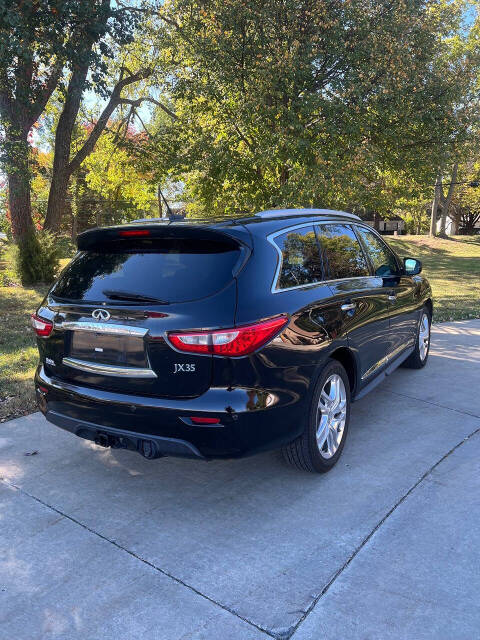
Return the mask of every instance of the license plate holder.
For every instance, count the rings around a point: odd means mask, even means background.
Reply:
[[[87,361],[105,364],[129,366],[130,367],[148,367],[145,351],[145,345],[142,337],[125,335],[111,335],[89,331],[72,331],[69,354],[72,358]]]

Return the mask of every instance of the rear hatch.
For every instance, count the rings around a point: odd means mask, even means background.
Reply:
[[[116,227],[89,231],[78,237],[79,253],[61,275],[47,297],[46,306],[38,312],[54,319],[54,331],[48,339],[42,341],[43,360],[48,374],[81,385],[133,395],[165,397],[191,397],[199,395],[209,388],[212,375],[212,356],[179,353],[165,340],[166,332],[174,330],[230,327],[234,325],[236,298],[236,275],[249,257],[248,245],[225,232],[206,227],[155,224],[150,225]]]

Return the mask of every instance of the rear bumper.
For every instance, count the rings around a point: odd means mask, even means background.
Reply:
[[[199,397],[179,399],[156,398],[116,393],[75,385],[47,374],[42,366],[38,367],[35,379],[40,408],[50,422],[79,436],[104,444],[138,451],[147,457],[176,456],[205,459],[240,457],[275,448],[293,440],[304,430],[303,418],[307,415],[305,397],[287,390],[268,390],[240,388],[211,388]],[[193,416],[213,416],[220,419],[220,424],[204,426],[189,424],[188,417]]]
[[[115,448],[123,448],[139,452],[145,457],[151,459],[166,456],[171,456],[203,459],[204,457],[193,445],[183,440],[163,437],[104,426],[69,417],[51,410],[47,410],[45,417],[52,423],[78,436],[95,442],[103,446]]]

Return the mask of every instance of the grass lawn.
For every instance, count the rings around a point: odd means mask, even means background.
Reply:
[[[435,322],[480,317],[480,237],[457,237],[447,240],[417,236],[403,236],[398,238],[388,238],[392,245],[401,256],[418,257],[424,263],[424,272],[431,282],[434,295]],[[27,289],[18,285],[0,287],[0,421],[35,411],[35,400],[32,380],[37,361],[37,351],[29,317],[42,300],[47,290],[46,286]],[[0,256],[0,273],[11,265]],[[69,260],[62,260],[63,267]]]
[[[34,335],[30,325],[30,315],[41,302],[46,292],[49,287],[39,287],[28,289],[18,286],[0,287],[0,423],[9,418],[26,414],[36,410],[33,384],[32,380],[38,359],[38,355]]]
[[[434,322],[438,322],[474,318],[480,318],[480,236],[456,236],[449,239],[431,238],[427,236],[403,236],[395,238],[389,236],[388,241],[400,256],[410,256],[420,259],[423,264],[423,273],[428,279],[432,287],[434,307]]]

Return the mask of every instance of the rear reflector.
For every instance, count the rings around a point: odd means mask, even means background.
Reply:
[[[209,354],[233,357],[239,357],[251,354],[276,336],[288,323],[288,319],[285,315],[260,322],[235,328],[212,331],[180,332],[168,333],[168,338],[171,344],[179,351],[192,353]]]
[[[145,229],[143,230],[127,230],[119,231],[118,235],[122,237],[135,237],[148,236],[150,235],[150,231]]]
[[[221,423],[219,418],[208,417],[194,416],[190,416],[189,418],[193,424],[217,424]]]
[[[34,330],[37,336],[42,337],[48,337],[51,333],[53,329],[53,323],[50,322],[41,318],[35,314],[31,314],[31,322]]]

